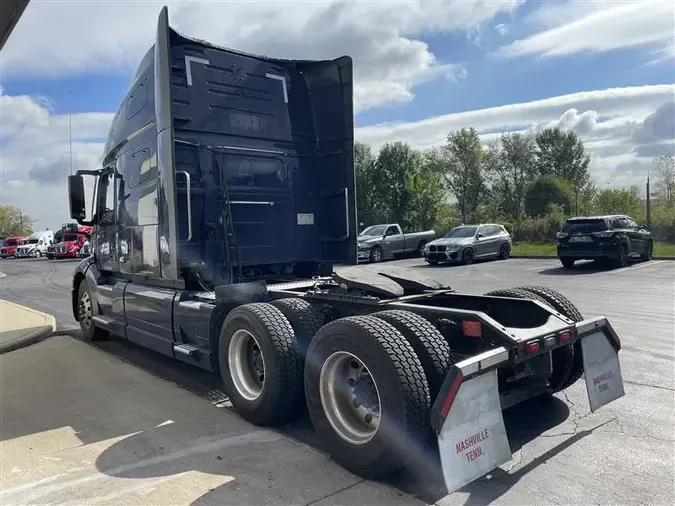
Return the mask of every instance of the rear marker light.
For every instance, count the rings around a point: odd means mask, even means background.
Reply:
[[[482,337],[482,333],[481,322],[475,321],[464,320],[462,322],[463,334],[468,337],[475,337],[479,338]]]
[[[571,336],[571,332],[567,331],[563,332],[561,332],[558,337],[558,340],[562,343],[564,343],[570,340]]]
[[[547,347],[551,347],[555,345],[556,343],[556,338],[553,334],[553,336],[548,336],[545,338],[544,339],[544,346]]]
[[[525,348],[528,353],[534,353],[538,351],[540,346],[540,345],[538,341],[532,341],[534,342],[527,343]]]

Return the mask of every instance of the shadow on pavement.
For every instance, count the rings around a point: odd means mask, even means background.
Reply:
[[[526,475],[540,465],[545,463],[552,458],[575,444],[582,439],[590,435],[596,430],[614,420],[609,420],[591,429],[579,431],[548,451],[534,459],[522,467],[512,472],[507,472],[499,468],[483,478],[464,487],[461,491],[470,494],[463,506],[485,506],[491,504],[506,493]]]
[[[203,414],[189,415],[176,407],[170,399],[156,399],[157,387],[148,388],[137,371],[116,366],[102,377],[97,377],[91,366],[76,366],[92,354],[85,345],[75,348],[58,345],[64,337],[55,337],[25,351],[46,347],[44,352],[52,358],[49,365],[44,365],[45,354],[25,354],[21,362],[5,371],[18,379],[5,385],[4,422],[2,440],[70,427],[80,442],[85,445],[124,436],[120,441],[114,441],[98,455],[95,464],[99,472],[109,476],[138,479],[171,476],[195,470],[204,483],[199,490],[209,490],[191,503],[196,506],[211,504],[233,504],[250,492],[252,502],[269,495],[274,504],[274,491],[282,487],[287,495],[292,493],[282,482],[288,480],[307,487],[325,488],[318,470],[309,465],[318,459],[315,448],[321,450],[321,444],[313,430],[307,416],[278,430],[243,429],[245,422],[227,412],[214,415],[205,404]],[[96,347],[146,371],[166,379],[220,406],[227,405],[217,376],[177,362],[129,343],[110,340],[97,343]],[[568,419],[569,410],[564,402],[556,398],[538,398],[526,402],[503,412],[512,452]],[[422,461],[381,481],[428,503],[434,503],[446,495],[437,454],[429,450]],[[487,493],[501,495],[535,464],[529,464],[512,475],[498,470],[492,474],[499,478],[500,491],[485,491],[485,480],[468,486],[474,504],[479,504]],[[294,445],[295,460],[283,454],[279,439],[283,433],[309,446]],[[338,472],[338,481],[345,480],[345,487],[355,484],[350,473]],[[563,443],[557,452],[574,443],[582,434]],[[19,380],[30,370],[31,382]],[[236,481],[228,475],[244,468],[246,473],[236,472]],[[314,454],[313,460],[298,457]],[[288,504],[297,498],[287,496]],[[205,424],[194,425],[201,418]]]
[[[612,267],[601,262],[593,261],[583,261],[581,262],[575,263],[574,267],[570,268],[565,268],[562,266],[545,269],[537,272],[543,275],[564,276],[585,275],[603,272],[612,272]]]

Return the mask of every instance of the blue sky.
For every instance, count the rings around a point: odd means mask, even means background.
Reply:
[[[171,24],[185,34],[248,51],[284,57],[329,58],[345,53],[354,56],[357,138],[377,145],[399,139],[424,149],[440,143],[449,129],[475,125],[487,143],[503,130],[526,131],[550,124],[578,130],[594,159],[592,169],[597,180],[620,185],[636,184],[644,175],[652,160],[637,154],[672,148],[675,135],[660,118],[667,116],[675,88],[675,23],[669,2],[547,1],[502,1],[425,2],[400,0],[395,2],[340,3],[326,17],[327,4],[295,2],[195,4],[179,1],[169,6]],[[41,224],[54,217],[46,202],[55,202],[60,222],[67,220],[67,210],[51,195],[64,184],[67,161],[67,112],[73,111],[74,155],[76,168],[96,166],[110,119],[125,94],[133,71],[151,42],[161,4],[149,2],[119,3],[100,1],[73,3],[32,1],[2,53],[2,173],[2,201],[16,202],[30,189],[45,198],[22,204]],[[645,120],[654,115],[659,121],[651,137],[643,133]],[[250,23],[262,19],[262,32]],[[634,145],[649,143],[649,149]]]

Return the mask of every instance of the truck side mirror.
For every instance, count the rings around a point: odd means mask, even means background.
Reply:
[[[70,175],[68,178],[69,200],[70,208],[70,217],[80,223],[86,219],[86,213],[85,192],[83,179],[81,175]]]

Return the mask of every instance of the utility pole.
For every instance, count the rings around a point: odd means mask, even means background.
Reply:
[[[69,105],[68,107],[69,111],[69,155],[70,175],[73,175],[73,169],[72,136],[72,108],[71,91],[69,88],[68,92],[69,100],[68,99]]]
[[[647,229],[651,231],[651,214],[650,191],[650,176],[648,172],[648,175],[646,185],[646,202],[647,224]]]

